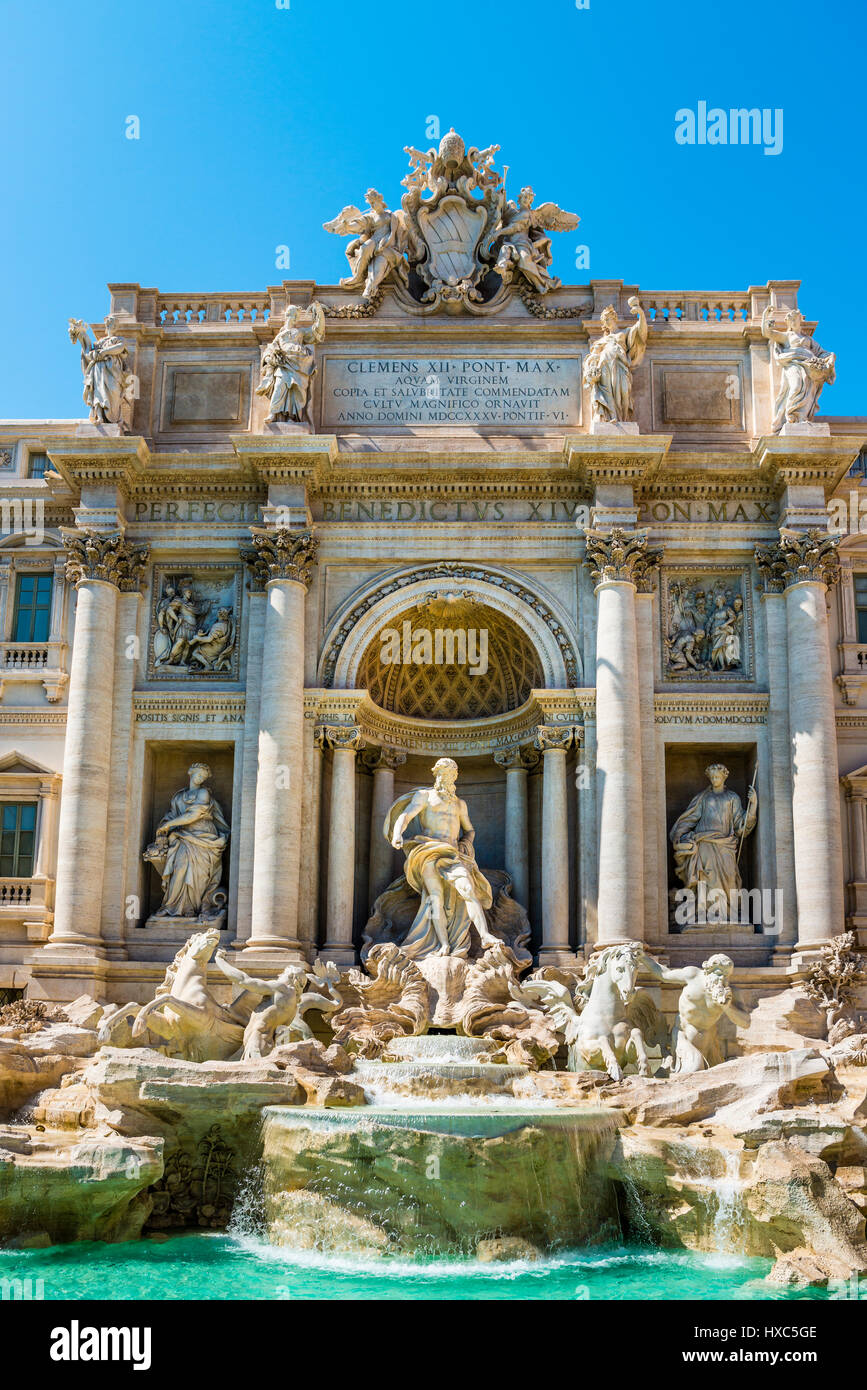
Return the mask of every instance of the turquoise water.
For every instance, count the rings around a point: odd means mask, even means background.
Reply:
[[[278,1249],[251,1238],[226,1235],[192,1234],[161,1241],[146,1240],[120,1245],[89,1243],[24,1252],[0,1250],[0,1279],[42,1280],[45,1300],[115,1299],[406,1300],[568,1300],[591,1299],[714,1300],[767,1299],[781,1294],[762,1283],[771,1261],[623,1247],[565,1252],[533,1263],[517,1262],[493,1266],[472,1261],[407,1261],[357,1262]]]

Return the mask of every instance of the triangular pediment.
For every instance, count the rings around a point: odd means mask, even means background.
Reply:
[[[52,776],[56,775],[56,770],[48,767],[14,750],[0,757],[0,774],[11,775],[35,774]]]

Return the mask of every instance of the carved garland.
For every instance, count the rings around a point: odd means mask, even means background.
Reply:
[[[439,562],[438,564],[398,576],[361,600],[345,617],[331,644],[323,672],[324,685],[328,688],[332,687],[335,670],[343,645],[366,612],[382,599],[404,587],[415,584],[424,579],[445,576],[456,579],[469,579],[491,584],[504,590],[528,605],[542,619],[556,641],[563,659],[569,685],[575,688],[579,683],[578,666],[572,646],[558,619],[533,591],[510,578],[485,569],[467,566],[457,562]]]

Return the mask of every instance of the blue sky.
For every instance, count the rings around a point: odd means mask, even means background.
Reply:
[[[829,4],[735,0],[709,6],[701,0],[591,0],[584,10],[571,1],[377,0],[152,0],[132,5],[110,0],[12,5],[7,0],[0,22],[3,63],[2,211],[3,323],[0,417],[83,416],[78,352],[66,338],[67,317],[100,320],[108,309],[107,281],[135,281],[167,291],[258,290],[289,277],[332,283],[346,271],[342,242],[320,226],[374,183],[395,206],[406,167],[405,144],[427,148],[426,121],[432,115],[478,146],[499,142],[511,190],[531,181],[539,197],[581,214],[580,230],[557,238],[555,269],[566,282],[618,277],[649,290],[740,290],[768,279],[802,279],[801,305],[825,348],[838,352],[838,380],[821,397],[824,414],[867,414],[862,325],[867,301],[864,83],[867,6],[860,0]],[[674,139],[676,110],[717,107],[783,108],[783,152],[766,156],[760,146],[680,145]],[[577,244],[590,246],[590,271],[574,269]],[[290,246],[291,271],[275,269],[275,250]],[[126,139],[126,119],[139,117],[140,139]]]

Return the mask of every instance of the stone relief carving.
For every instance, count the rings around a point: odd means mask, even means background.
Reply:
[[[368,312],[379,304],[388,278],[401,290],[403,303],[422,312],[484,312],[499,307],[512,285],[524,296],[543,296],[561,283],[549,271],[552,258],[550,231],[574,230],[580,219],[549,202],[534,208],[534,190],[524,187],[517,203],[506,199],[504,178],[492,167],[499,146],[467,149],[461,137],[451,129],[437,147],[424,152],[406,146],[411,169],[403,181],[406,190],[399,211],[391,211],[380,193],[368,189],[366,212],[351,204],[324,226],[327,231],[353,238],[346,250],[352,274],[341,282],[347,288],[362,288],[361,305],[325,310],[329,314],[345,316]]]
[[[803,332],[804,317],[797,308],[785,314],[786,331],[773,328],[774,310],[769,304],[762,313],[761,327],[762,335],[773,344],[773,357],[781,373],[780,390],[775,401],[772,431],[780,433],[786,425],[806,424],[812,420],[823,386],[835,382],[835,354],[825,352],[813,338]]]
[[[727,921],[732,900],[730,896],[742,887],[739,863],[745,837],[755,829],[757,817],[757,794],[754,787],[749,788],[746,810],[737,794],[725,786],[730,771],[722,764],[714,763],[705,770],[710,785],[692,800],[675,822],[670,832],[677,874],[686,889],[695,895],[691,906],[694,913],[700,894],[713,901],[716,919],[721,922]]]
[[[306,312],[295,305],[287,305],[283,324],[272,342],[263,349],[261,378],[255,394],[268,398],[269,403],[268,423],[281,422],[300,423],[309,418],[311,387],[316,370],[315,359],[315,345],[321,343],[325,336],[325,318],[322,306],[314,301]]]
[[[221,925],[225,920],[226,893],[220,889],[223,855],[227,845],[230,831],[219,804],[205,785],[212,774],[205,764],[195,763],[189,769],[189,786],[174,795],[169,810],[158,825],[155,840],[144,853],[144,862],[151,863],[161,878],[164,899],[154,917],[178,919],[195,923],[213,921]]]
[[[632,372],[643,360],[647,343],[648,327],[644,312],[637,297],[631,296],[628,303],[637,320],[628,330],[618,331],[618,317],[616,309],[610,305],[603,310],[600,317],[603,333],[594,342],[584,364],[583,375],[585,385],[590,389],[591,421],[597,424],[616,424],[630,421],[633,409],[632,390]]]
[[[748,577],[742,569],[724,570],[695,572],[667,570],[662,573],[662,628],[663,674],[666,679],[721,680],[752,679],[751,613]]]
[[[155,571],[148,675],[152,678],[189,679],[215,677],[237,680],[239,667],[237,624],[240,596],[240,569],[228,570],[218,566],[201,566],[188,575],[160,568]]]
[[[127,433],[131,425],[133,401],[138,379],[129,371],[129,349],[113,331],[118,320],[111,314],[105,320],[106,335],[100,339],[91,339],[83,320],[69,319],[69,336],[71,341],[80,345],[82,370],[84,382],[83,399],[89,410],[91,423],[119,425],[122,432]]]

